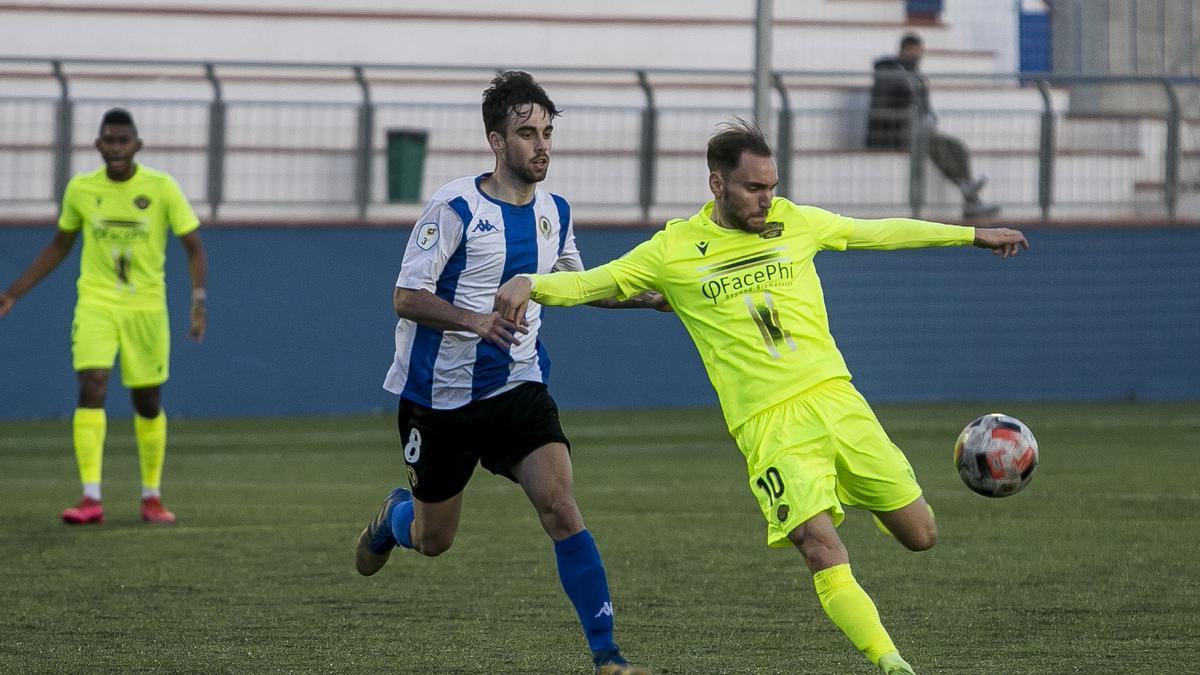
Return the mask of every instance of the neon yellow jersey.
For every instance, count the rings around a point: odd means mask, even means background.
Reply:
[[[80,275],[77,284],[80,302],[134,309],[153,309],[165,307],[165,289],[164,270],[168,229],[178,237],[198,229],[199,221],[176,181],[169,174],[138,164],[134,176],[122,183],[108,179],[104,167],[73,177],[66,187],[58,226],[60,230],[74,232],[82,230],[83,238]]]
[[[821,284],[812,261],[820,250],[889,249],[968,245],[974,241],[974,228],[907,219],[857,220],[776,197],[767,215],[767,228],[761,235],[720,227],[711,220],[712,201],[690,219],[669,221],[664,229],[619,259],[584,272],[564,272],[530,276],[534,283],[532,300],[548,305],[572,305],[615,296],[623,299],[648,290],[657,290],[665,296],[695,343],[721,404],[729,429],[735,429],[753,415],[826,380],[851,377],[829,329]]]

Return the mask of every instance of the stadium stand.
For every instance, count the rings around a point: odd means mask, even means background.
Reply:
[[[162,2],[6,3],[0,11],[17,38],[8,46],[17,57],[96,58],[93,45],[72,37],[135,20],[145,37],[121,52],[122,63],[65,62],[64,71],[75,104],[72,167],[91,161],[89,119],[114,101],[134,101],[153,146],[144,161],[170,168],[202,209],[218,213],[210,202],[209,117],[213,88],[201,64],[214,58],[208,35],[221,34],[217,76],[225,103],[224,168],[219,213],[226,218],[293,218],[296,205],[317,218],[354,217],[361,88],[347,64],[362,63],[374,107],[369,219],[404,221],[413,207],[386,203],[386,130],[416,128],[429,132],[421,194],[488,159],[476,139],[476,98],[490,66],[534,69],[569,110],[555,148],[559,161],[548,185],[573,195],[584,221],[654,222],[703,197],[699,149],[716,122],[732,114],[751,115],[753,93],[747,75],[752,64],[753,3],[615,1],[497,10],[493,3],[472,0],[434,11],[415,1],[381,3],[279,0],[242,7],[211,1]],[[909,209],[908,154],[863,149],[870,62],[895,50],[897,39],[910,27],[902,0],[810,0],[775,4],[774,62],[790,104],[792,160],[788,194],[863,216]],[[1042,95],[1030,82],[1017,78],[1016,29],[1011,3],[948,2],[941,19],[918,27],[929,48],[921,68],[930,78],[940,128],[968,143],[978,172],[989,176],[988,196],[1016,218],[1038,217]],[[1159,86],[1144,88],[1157,113],[1113,115],[1079,104],[1068,86],[1053,86],[1049,99],[1056,127],[1053,197],[1056,217],[1126,218],[1162,212],[1166,106]],[[13,123],[0,141],[31,170],[1,170],[0,201],[40,214],[52,205],[55,80],[46,62],[0,63],[0,103]],[[1185,119],[1181,132],[1180,213],[1200,213],[1200,119]],[[642,132],[647,96],[636,71],[644,69],[656,110],[655,176],[648,189],[642,182]],[[949,218],[958,211],[958,194],[926,166],[923,215]],[[33,30],[52,20],[58,31]],[[312,65],[280,68],[279,61]]]

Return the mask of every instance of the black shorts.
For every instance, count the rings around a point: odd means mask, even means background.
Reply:
[[[550,443],[570,444],[561,428],[557,406],[543,383],[526,382],[500,395],[475,401],[457,409],[447,410],[432,409],[401,399],[398,410],[398,425],[408,480],[414,496],[424,502],[440,502],[459,494],[468,483],[477,463],[493,473],[517,481],[510,468],[535,450]]]

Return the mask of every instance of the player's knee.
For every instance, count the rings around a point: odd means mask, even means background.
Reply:
[[[807,530],[802,526],[789,534],[789,538],[801,553],[810,569],[815,570],[823,569],[844,563],[848,560],[848,554],[836,531],[815,531]]]
[[[538,514],[541,525],[548,535],[557,540],[573,535],[583,529],[582,517],[574,500],[569,494],[549,503],[543,508],[538,508]]]
[[[133,411],[139,414],[137,415],[148,419],[153,419],[158,417],[158,413],[162,412],[162,398],[161,389],[157,387],[150,387],[152,388],[133,389],[130,395],[130,399],[133,403]]]
[[[79,404],[84,407],[102,407],[105,397],[108,377],[106,371],[93,370],[79,372]]]
[[[441,532],[434,532],[432,533],[423,533],[414,538],[414,548],[423,555],[430,557],[435,557],[444,553],[450,549],[454,541],[454,535]]]
[[[132,401],[136,414],[143,418],[150,419],[157,418],[162,409],[161,408],[158,396],[151,398],[134,396]]]
[[[809,539],[800,546],[800,551],[809,567],[814,570],[823,569],[844,563],[847,557],[846,550],[839,540],[832,541]]]
[[[916,552],[925,551],[932,548],[937,544],[938,534],[936,523],[931,522],[909,534],[902,543],[910,550]]]

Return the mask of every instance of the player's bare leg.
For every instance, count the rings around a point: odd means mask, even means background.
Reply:
[[[542,527],[554,542],[557,566],[563,588],[575,608],[591,650],[596,673],[603,675],[649,675],[647,669],[629,664],[612,638],[613,612],[605,571],[591,534],[586,530],[573,493],[572,465],[567,447],[561,443],[549,443],[537,449],[512,467],[512,471],[535,509]]]
[[[356,569],[364,576],[374,575],[386,564],[393,549],[398,545],[415,550],[427,556],[437,556],[449,549],[453,542],[458,528],[462,505],[462,492],[442,502],[422,502],[414,499],[410,491],[404,488],[396,488],[387,495],[375,517],[359,535],[355,550]]]
[[[873,512],[878,524],[911,551],[923,551],[931,549],[937,542],[938,531],[932,510],[923,496],[903,508],[892,511],[877,511]]]
[[[821,512],[793,529],[787,536],[800,552],[813,574],[815,588],[822,606],[830,620],[845,634],[856,647],[885,673],[913,673],[912,669],[902,658],[881,622],[875,605],[851,573],[847,551],[838,534],[829,512]]]
[[[427,556],[437,556],[450,549],[455,539],[460,521],[464,493],[460,493],[442,502],[423,502],[417,499],[413,501],[414,515],[411,531],[412,548]]]
[[[516,464],[512,470],[536,511],[541,525],[552,540],[561,541],[583,530],[584,523],[574,497],[572,465],[566,446],[560,443],[551,443],[536,450]]]
[[[79,393],[78,406],[85,408],[104,408],[107,385],[109,377],[109,369],[89,369],[80,371],[77,374],[79,385]]]
[[[803,556],[809,568],[813,573],[849,562],[848,553],[837,532],[829,512],[821,512],[798,526],[788,534],[788,538]]]
[[[145,418],[156,418],[161,411],[161,386],[151,386],[131,389],[131,402],[136,413]]]

